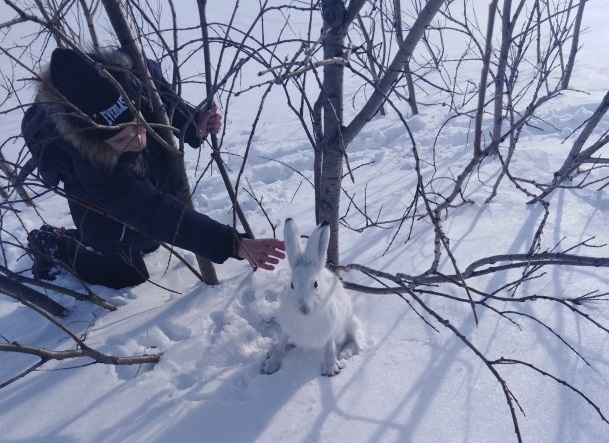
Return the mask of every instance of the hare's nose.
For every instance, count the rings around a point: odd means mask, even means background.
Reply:
[[[308,315],[310,311],[310,309],[307,305],[303,304],[300,307],[300,312],[304,315]]]

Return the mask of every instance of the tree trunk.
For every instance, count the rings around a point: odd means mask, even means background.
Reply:
[[[489,6],[489,13],[486,38],[485,50],[482,61],[483,63],[480,84],[479,83],[478,103],[474,127],[474,157],[482,157],[482,139],[483,137],[482,130],[484,110],[486,99],[487,81],[490,68],[490,62],[492,54],[492,40],[494,29],[495,16],[498,0],[492,0]]]
[[[513,47],[511,46],[512,32],[511,9],[512,0],[504,0],[502,15],[502,31],[501,46],[500,50],[497,70],[494,81],[495,85],[495,90],[493,118],[494,119],[492,137],[492,141],[496,144],[501,135],[503,118],[504,100],[504,87],[506,76],[506,72],[509,50]],[[494,17],[494,11],[489,11],[489,14]],[[498,145],[492,153],[495,154],[498,150]]]
[[[404,68],[404,72],[407,84],[408,96],[407,101],[414,116],[419,113],[416,98],[416,92],[413,77],[410,68],[409,61],[406,61]],[[397,42],[400,47],[404,44],[404,38],[402,29],[401,10],[401,0],[394,0],[394,28]]]
[[[569,84],[575,62],[575,58],[578,50],[579,50],[579,39],[581,31],[581,24],[583,16],[584,10],[587,0],[580,0],[580,4],[579,4],[573,31],[573,38],[570,52],[562,83],[562,88],[566,90],[569,86]]]
[[[339,64],[329,64],[324,67],[323,87],[323,120],[324,136],[322,144],[322,159],[321,180],[319,192],[319,222],[328,222],[331,228],[330,243],[328,249],[328,262],[339,265],[339,216],[341,184],[343,171],[343,157],[345,146],[343,140],[342,128],[343,118],[343,79],[344,67]],[[340,58],[344,57],[344,43],[346,32],[344,27],[346,10],[342,0],[322,0],[322,14],[324,25],[323,31],[325,35],[323,42],[324,59]]]

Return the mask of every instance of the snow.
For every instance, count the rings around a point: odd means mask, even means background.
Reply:
[[[163,353],[158,365],[118,366],[91,364],[91,360],[51,361],[38,370],[0,390],[0,441],[8,443],[164,442],[468,442],[517,441],[503,389],[481,359],[409,297],[350,292],[355,312],[365,329],[361,353],[349,359],[341,374],[331,378],[320,376],[319,352],[294,348],[287,353],[280,370],[271,376],[259,372],[267,352],[279,335],[274,317],[290,275],[287,259],[274,272],[252,271],[245,263],[232,260],[216,268],[222,284],[210,288],[202,284],[182,264],[161,250],[146,257],[152,280],[137,287],[117,291],[94,285],[94,292],[120,308],[113,312],[52,292],[47,293],[71,311],[61,321],[94,348],[113,357]],[[585,361],[569,350],[554,334],[528,318],[513,314],[511,322],[479,307],[477,327],[469,305],[428,294],[422,298],[490,359],[521,358],[567,381],[587,395],[607,417],[609,410],[609,336],[569,310],[548,302],[495,304],[497,309],[516,310],[542,319],[579,351]],[[268,96],[249,151],[246,178],[272,220],[272,227],[256,203],[240,190],[242,205],[257,236],[282,236],[283,220],[293,216],[304,234],[314,229],[312,177],[313,153],[296,117],[286,108],[284,96],[278,91]],[[609,76],[600,61],[609,59],[606,25],[609,13],[603,0],[591,0],[586,7],[584,35],[571,90],[540,109],[539,127],[524,130],[512,165],[520,176],[548,183],[563,161],[573,139],[571,135],[590,116],[606,92]],[[498,162],[486,159],[468,183],[466,194],[471,203],[452,210],[443,225],[457,260],[464,266],[490,254],[527,252],[544,212],[505,179],[491,203],[485,204],[499,172]],[[398,117],[392,113],[372,119],[347,150],[351,166],[370,164],[357,169],[355,184],[345,179],[344,190],[371,213],[387,220],[401,216],[411,199],[416,180],[410,140]],[[505,365],[497,367],[524,412],[516,410],[524,442],[606,442],[608,425],[577,393],[526,367]],[[426,270],[433,258],[433,227],[419,225],[411,232],[392,223],[389,229],[341,230],[341,260],[395,273],[417,274]],[[551,197],[542,250],[559,244],[563,250],[590,238],[595,246],[608,243],[609,201],[606,189],[557,190]],[[456,118],[436,137],[439,126],[447,119],[446,108],[429,106],[407,121],[423,158],[436,158],[436,168],[423,163],[423,174],[435,180],[435,189],[446,192],[472,153],[471,121]],[[0,339],[57,350],[72,349],[75,343],[48,321],[8,297],[0,297]],[[609,282],[604,269],[554,267],[541,280],[524,282],[518,295],[577,296],[597,289],[604,293]],[[220,174],[203,174],[209,153],[189,150],[185,158],[197,209],[229,224],[233,217]],[[226,115],[223,151],[243,155],[260,102],[260,87],[234,98]],[[40,226],[41,218],[33,209],[20,206],[20,218],[3,216],[3,230],[25,243],[26,231]],[[55,195],[41,196],[37,210],[45,220],[67,227],[71,221],[65,202]],[[34,364],[38,359],[14,353],[1,353],[0,384]],[[22,249],[9,245],[3,250],[10,269],[26,270],[32,263]],[[506,273],[473,280],[472,287],[492,291],[509,281]],[[586,302],[581,308],[604,325],[609,324],[605,302]],[[3,116],[0,140],[19,132],[19,112]],[[250,2],[235,22],[245,27],[259,3]],[[201,85],[189,84],[184,95],[196,104],[202,97]],[[78,291],[81,284],[65,273],[55,282]],[[356,272],[343,273],[345,280],[374,285],[373,281]],[[353,210],[347,220],[355,229],[365,223]],[[225,155],[233,175],[239,168],[241,159]],[[216,22],[226,21],[227,10],[208,12]],[[252,70],[241,86],[263,82]],[[607,257],[607,247],[585,253]],[[282,26],[283,20],[267,20],[265,27]],[[2,2],[0,12],[3,21],[11,16]],[[358,92],[347,77],[348,97]],[[346,115],[353,115],[350,98],[346,100]],[[445,288],[451,295],[465,297],[461,291]],[[450,271],[450,263],[445,256],[440,266]],[[187,6],[175,5],[185,17]],[[183,252],[192,264],[195,257]]]

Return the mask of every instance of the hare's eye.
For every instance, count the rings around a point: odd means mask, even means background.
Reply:
[[[314,283],[314,288],[317,288],[318,287],[318,283],[316,280]]]
[[[292,281],[291,284],[291,289],[294,289],[294,286]]]

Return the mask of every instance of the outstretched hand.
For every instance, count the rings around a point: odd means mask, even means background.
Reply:
[[[253,267],[268,270],[274,270],[275,266],[279,263],[279,259],[285,258],[285,245],[283,241],[271,238],[259,239],[254,239],[242,238],[240,240],[237,253],[238,257],[248,260]]]
[[[201,136],[205,137],[210,134],[218,134],[222,126],[222,116],[218,112],[217,104],[214,101],[211,108],[203,111],[199,112],[197,124],[198,129]]]

